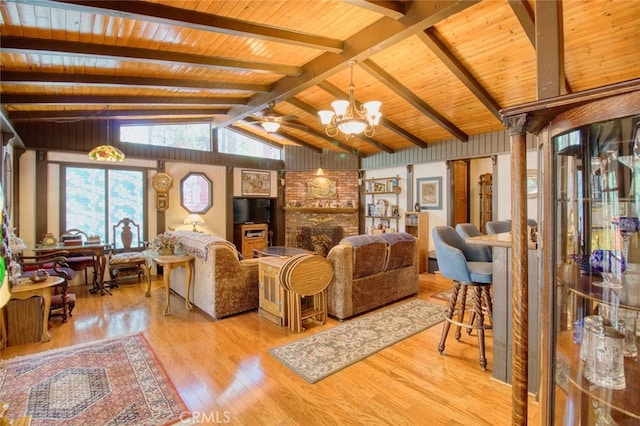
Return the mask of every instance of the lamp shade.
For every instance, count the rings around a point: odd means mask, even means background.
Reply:
[[[190,214],[185,218],[183,223],[187,225],[192,225],[193,227],[193,231],[195,232],[196,230],[196,226],[204,224],[204,220],[203,219],[200,215],[194,214]]]
[[[323,125],[327,125],[331,123],[334,113],[333,111],[326,110],[322,110],[318,112],[321,122]]]
[[[125,160],[125,156],[123,152],[117,148],[110,145],[100,145],[90,151],[88,155],[89,159],[99,161],[121,162]]]
[[[272,121],[265,121],[261,123],[261,125],[264,129],[266,131],[270,133],[276,132],[279,129],[280,125],[278,122]]]

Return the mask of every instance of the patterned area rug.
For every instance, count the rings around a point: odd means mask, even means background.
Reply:
[[[186,406],[169,380],[142,334],[99,341],[7,360],[0,363],[0,400],[9,404],[8,418],[32,415],[32,425],[162,425],[174,423],[188,416]]]
[[[402,340],[443,321],[443,313],[446,308],[420,299],[416,299],[397,306],[351,320],[328,330],[276,348],[270,349],[269,353],[309,383],[314,383],[379,351]]]

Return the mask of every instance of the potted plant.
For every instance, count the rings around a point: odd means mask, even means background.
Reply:
[[[175,250],[179,243],[177,237],[172,234],[168,232],[164,232],[163,234],[159,234],[153,239],[152,244],[152,248],[157,251],[159,255],[173,255]]]

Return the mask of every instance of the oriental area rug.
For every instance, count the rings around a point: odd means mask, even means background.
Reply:
[[[187,408],[168,378],[142,334],[104,340],[2,361],[0,365],[0,400],[8,404],[7,418],[15,418],[32,415],[32,425],[163,425],[175,423],[186,417]]]
[[[418,298],[408,302],[351,320],[330,329],[269,350],[269,353],[309,383],[314,383],[367,357],[406,338],[410,337],[443,321],[444,307]]]

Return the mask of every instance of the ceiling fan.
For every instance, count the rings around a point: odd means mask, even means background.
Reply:
[[[303,130],[307,130],[309,127],[293,122],[299,118],[294,115],[280,115],[274,110],[275,102],[270,102],[267,108],[258,115],[252,115],[248,116],[255,122],[258,122],[267,133],[274,133],[282,126],[286,126],[296,128]]]

